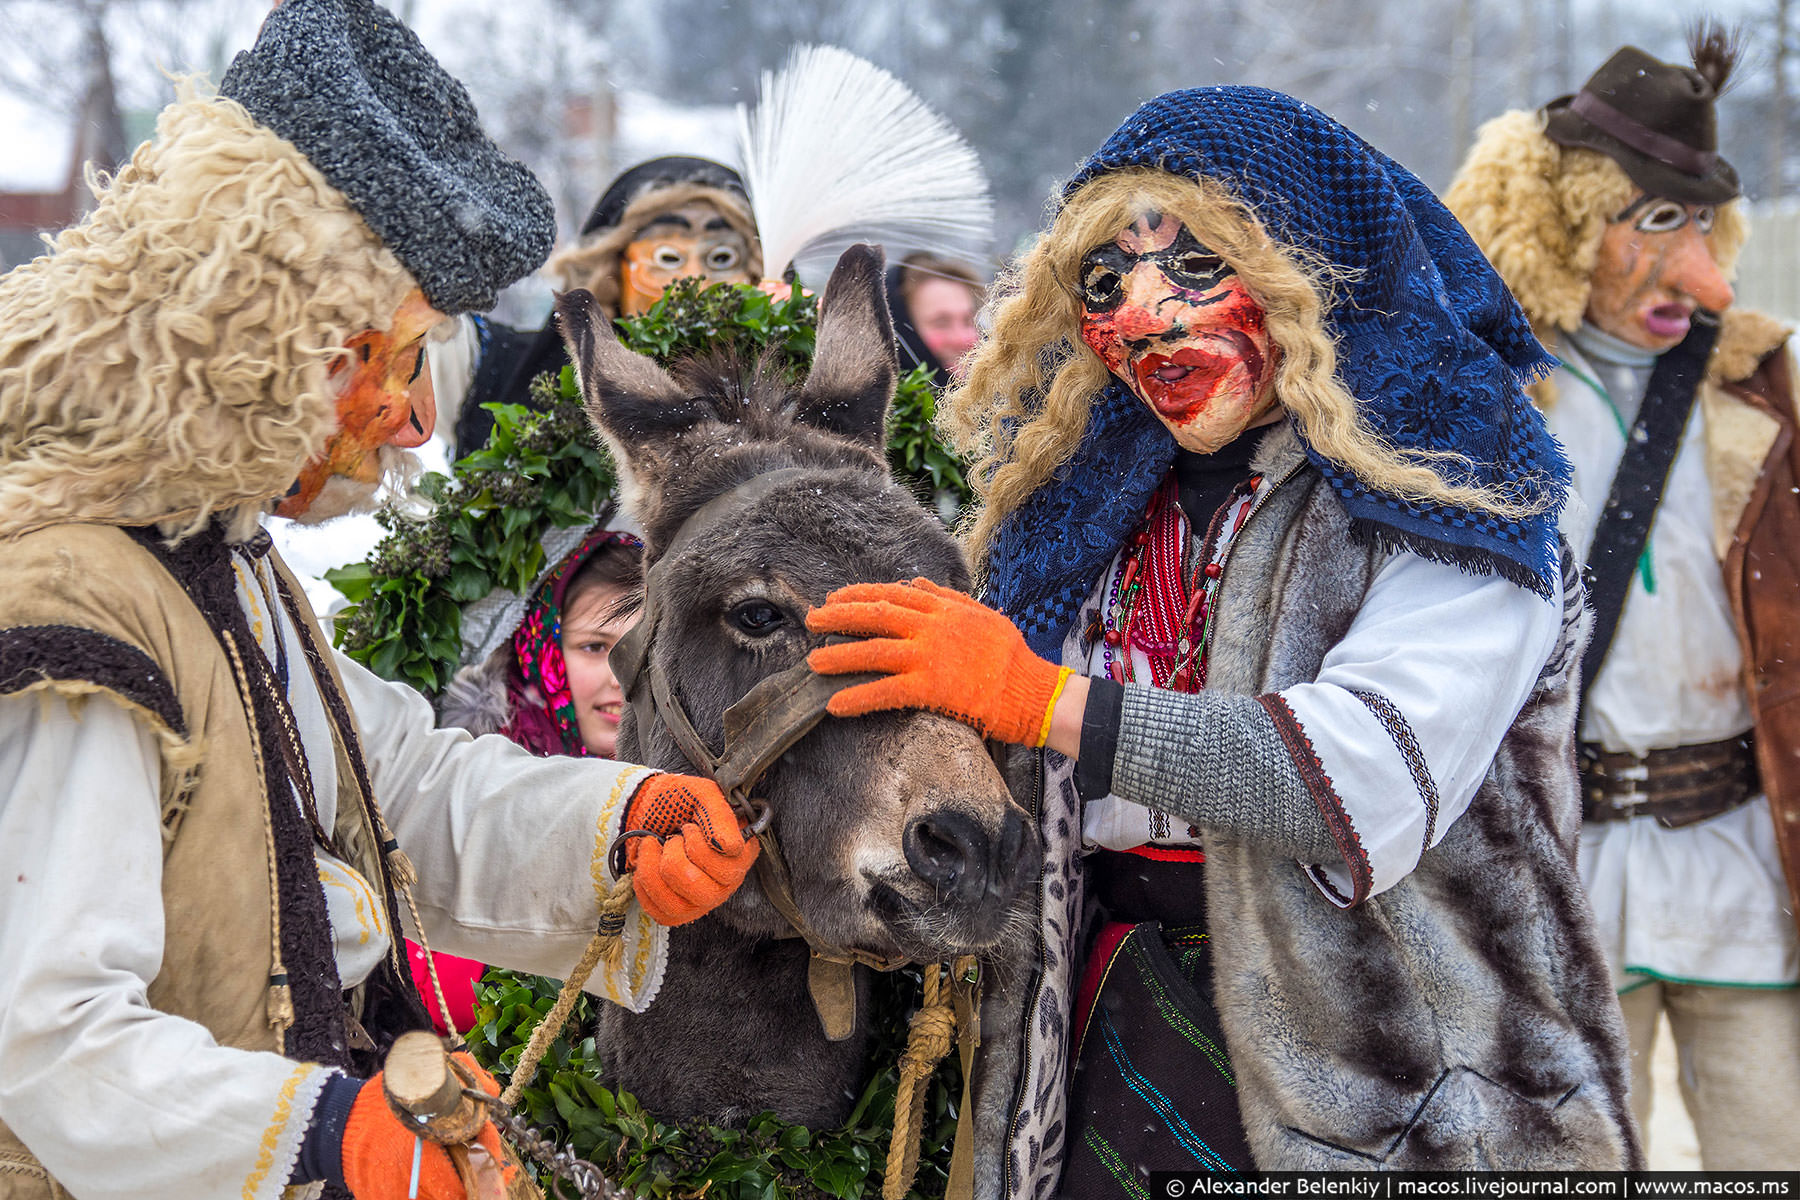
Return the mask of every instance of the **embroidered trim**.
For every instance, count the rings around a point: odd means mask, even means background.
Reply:
[[[43,681],[90,683],[103,688],[150,713],[181,740],[189,736],[185,716],[170,680],[146,652],[122,640],[79,626],[54,624],[12,627],[0,631],[0,695],[21,692]]]
[[[273,1167],[279,1144],[292,1116],[295,1097],[302,1082],[316,1069],[312,1066],[303,1064],[293,1071],[281,1088],[271,1120],[263,1135],[254,1168],[246,1179],[242,1192],[243,1200],[255,1200],[265,1180]]]
[[[1301,779],[1318,808],[1344,860],[1353,882],[1353,893],[1347,902],[1351,905],[1360,904],[1367,896],[1372,886],[1372,868],[1349,816],[1310,740],[1285,700],[1277,692],[1257,696],[1256,700],[1268,712]]]
[[[1422,749],[1404,716],[1388,698],[1376,692],[1351,689],[1351,694],[1359,700],[1381,721],[1402,757],[1426,809],[1426,825],[1421,847],[1421,855],[1432,847],[1439,810],[1440,797]]]

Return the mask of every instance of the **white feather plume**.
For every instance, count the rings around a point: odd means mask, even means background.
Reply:
[[[933,250],[955,257],[978,259],[990,250],[994,214],[986,177],[975,152],[955,129],[894,75],[837,46],[797,46],[780,74],[763,71],[756,109],[738,108],[741,169],[762,242],[765,276],[779,279],[790,264],[804,280],[817,287],[845,248],[862,240],[884,244],[891,262],[912,250]]]

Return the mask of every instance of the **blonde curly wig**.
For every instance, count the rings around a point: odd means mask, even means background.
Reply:
[[[385,326],[415,282],[338,191],[295,149],[230,100],[200,96],[187,86],[159,117],[156,139],[141,146],[114,179],[89,176],[97,207],[83,222],[56,236],[47,253],[0,278],[0,538],[61,521],[162,525],[170,536],[187,536],[218,512],[229,512],[235,535],[248,533],[267,500],[286,491],[304,461],[321,450],[334,427],[335,389],[329,377],[351,334]]]
[[[620,259],[626,246],[637,239],[649,218],[692,201],[704,201],[714,206],[729,225],[745,239],[749,251],[745,266],[753,281],[760,280],[762,269],[760,243],[750,208],[741,196],[723,189],[696,183],[678,183],[668,186],[652,187],[635,197],[622,214],[617,225],[597,232],[551,256],[544,269],[560,290],[587,289],[608,316],[617,316],[620,297]]]
[[[1544,341],[1579,327],[1588,305],[1590,283],[1605,230],[1611,218],[1629,206],[1642,190],[1614,160],[1595,150],[1560,146],[1546,135],[1542,112],[1510,111],[1486,123],[1443,199],[1495,267]],[[1708,244],[1728,279],[1734,275],[1736,261],[1748,234],[1748,222],[1739,200],[1720,205]]]
[[[1464,505],[1511,516],[1533,511],[1506,495],[1448,483],[1431,466],[1432,456],[1401,454],[1361,421],[1357,403],[1337,375],[1337,350],[1323,320],[1343,275],[1332,266],[1273,239],[1250,209],[1223,184],[1207,178],[1195,180],[1146,167],[1105,174],[1082,187],[1062,209],[1048,230],[997,285],[991,333],[974,352],[965,382],[945,396],[938,424],[972,463],[978,505],[964,535],[971,561],[982,565],[998,525],[1074,455],[1088,426],[1091,401],[1113,378],[1101,359],[1075,335],[1080,319],[1079,265],[1087,252],[1114,239],[1137,215],[1149,210],[1173,215],[1230,267],[1265,311],[1269,334],[1282,351],[1275,394],[1313,448],[1376,488],[1410,498]]]

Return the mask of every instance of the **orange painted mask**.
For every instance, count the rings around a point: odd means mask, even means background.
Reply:
[[[1684,340],[1696,309],[1720,313],[1734,302],[1733,290],[1718,263],[1713,238],[1716,209],[1710,205],[1696,205],[1642,195],[1609,222],[1599,247],[1585,319],[1628,344],[1661,354]]]
[[[754,282],[749,269],[749,248],[745,237],[709,202],[696,199],[653,217],[625,247],[620,258],[620,315],[631,316],[646,312],[677,279],[697,276],[709,284],[728,282],[747,284]]]
[[[429,440],[435,425],[435,402],[425,356],[424,336],[444,318],[416,288],[402,301],[388,330],[368,330],[353,336],[347,342],[348,355],[333,368],[332,379],[341,383],[336,406],[338,426],[320,454],[305,464],[295,485],[276,510],[277,516],[296,517],[306,512],[332,477],[339,476],[372,487],[379,484],[382,470],[380,448],[387,445],[411,449]]]

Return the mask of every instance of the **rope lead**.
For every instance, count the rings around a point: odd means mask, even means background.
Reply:
[[[555,1002],[536,1027],[500,1099],[509,1108],[516,1105],[523,1090],[530,1083],[551,1043],[562,1031],[581,991],[597,966],[604,960],[611,968],[619,967],[623,956],[624,915],[633,897],[632,875],[627,872],[618,876],[602,905],[598,928],[575,967],[564,983]]]

